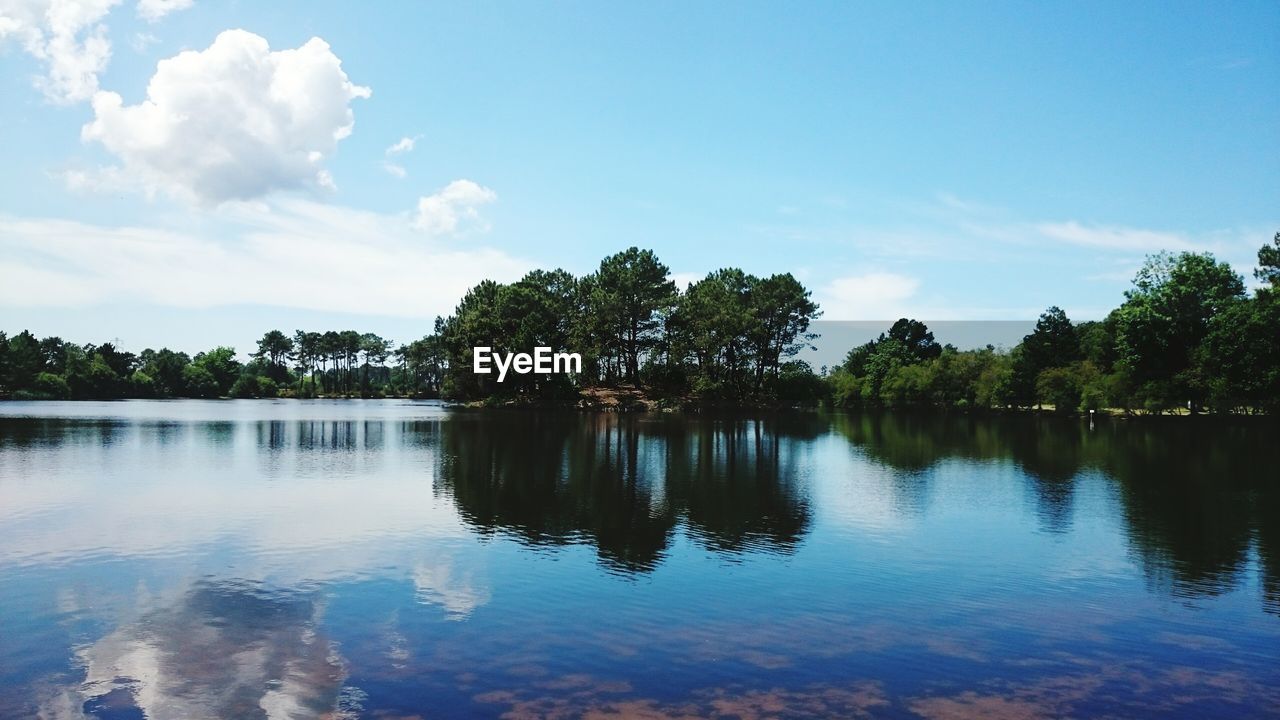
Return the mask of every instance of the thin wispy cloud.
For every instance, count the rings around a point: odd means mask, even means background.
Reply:
[[[1040,248],[1056,246],[1089,248],[1098,252],[1131,255],[1136,252],[1147,254],[1163,251],[1213,252],[1231,256],[1256,252],[1256,246],[1267,237],[1265,228],[1229,228],[1200,233],[1089,222],[1074,219],[1058,220],[1028,220],[1005,208],[963,200],[944,194],[939,199],[937,207],[942,211],[933,214],[935,221],[961,235],[1014,245],[1025,245]]]
[[[134,34],[129,44],[135,52],[140,54],[144,53],[151,47],[161,42],[156,35],[149,33],[139,32]]]
[[[269,203],[237,203],[204,218],[201,231],[152,226],[107,226],[58,219],[0,216],[0,307],[74,306],[117,302],[141,302],[158,306],[198,308],[243,304],[421,318],[447,313],[468,288],[484,279],[512,281],[534,266],[531,262],[470,242],[464,247],[433,241],[414,228],[414,219],[404,214],[381,214],[306,200],[292,199]]]
[[[390,156],[399,154],[413,152],[416,142],[421,136],[410,137],[405,136],[395,143],[388,147],[385,151],[385,155]]]
[[[395,156],[409,154],[414,150],[416,142],[422,135],[412,137],[405,136],[385,149],[384,156],[388,159],[383,161],[383,169],[389,174],[399,179],[405,179],[408,174],[407,169],[402,165],[389,159]]]
[[[1086,225],[1073,221],[1052,223],[1040,223],[1033,226],[1034,231],[1047,238],[1073,244],[1110,250],[1156,252],[1164,250],[1175,251],[1198,249],[1196,245],[1179,234],[1135,228],[1110,226]]]

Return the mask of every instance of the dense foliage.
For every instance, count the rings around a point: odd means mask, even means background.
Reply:
[[[138,354],[119,350],[112,344],[78,346],[56,337],[38,339],[27,330],[11,337],[0,332],[0,390],[14,398],[51,399],[187,398],[306,396],[408,394],[431,391],[428,366],[417,342],[394,352],[403,359],[399,367],[390,368],[385,364],[392,354],[391,343],[375,335],[351,331],[318,333],[300,331],[292,338],[274,329],[264,335],[250,361],[243,364],[232,347],[218,347],[192,356],[166,348],[144,350]]]
[[[791,360],[812,338],[807,329],[819,310],[807,291],[790,273],[760,278],[734,268],[718,270],[680,292],[669,278],[669,269],[650,251],[631,248],[604,259],[595,273],[578,278],[562,270],[534,271],[509,286],[487,281],[471,288],[451,316],[437,323],[437,336],[445,354],[444,395],[456,399],[505,399],[573,403],[582,388],[642,387],[649,396],[674,404],[728,405],[817,404],[823,385],[807,365]],[[537,346],[571,350],[583,356],[583,372],[575,377],[563,375],[510,375],[500,384],[494,376],[472,373],[472,348],[489,346],[496,352],[528,352]]]
[[[1278,233],[1271,244],[1260,249],[1256,277],[1266,284],[1250,297],[1242,279],[1230,266],[1205,253],[1161,253],[1147,258],[1123,304],[1101,321],[1073,324],[1059,307],[1048,308],[1031,333],[1009,353],[990,348],[968,352],[939,346],[921,322],[902,319],[876,340],[851,350],[844,364],[828,377],[834,404],[843,407],[998,409],[1045,408],[1067,413],[1109,409],[1130,413],[1204,412],[1248,414],[1280,412],[1280,237]]]
[[[603,259],[596,271],[581,278],[559,269],[534,271],[510,285],[486,281],[470,289],[449,317],[437,319],[432,334],[399,347],[374,334],[349,331],[265,333],[248,363],[240,363],[233,348],[220,347],[191,356],[164,348],[133,355],[110,344],[80,346],[23,332],[10,337],[0,332],[0,396],[26,398],[406,396],[555,405],[578,405],[584,393],[626,390],[660,405],[709,407],[830,405],[848,408],[888,407],[969,410],[1045,409],[1065,413],[1108,409],[1130,413],[1201,412],[1249,414],[1280,412],[1280,233],[1259,251],[1256,277],[1263,285],[1251,295],[1233,268],[1205,253],[1156,254],[1147,259],[1121,305],[1101,321],[1073,323],[1062,309],[1049,307],[1023,341],[1009,351],[990,347],[964,351],[940,344],[922,321],[903,318],[874,340],[849,351],[844,364],[820,376],[794,356],[814,338],[809,325],[820,314],[807,289],[788,273],[759,278],[732,267],[715,271],[681,291],[654,252],[632,248]],[[472,349],[484,345],[496,353],[529,352],[539,346],[582,354],[582,372],[573,374],[508,374],[504,381],[472,371]]]

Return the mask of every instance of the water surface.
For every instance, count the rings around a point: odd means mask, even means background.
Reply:
[[[924,717],[1275,717],[1280,706],[1280,460],[1274,426],[1057,420],[798,415],[735,418],[454,411],[436,404],[395,401],[0,403],[0,717],[10,718]]]

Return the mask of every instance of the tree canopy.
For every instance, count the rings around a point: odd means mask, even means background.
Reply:
[[[963,350],[941,344],[922,320],[901,317],[874,340],[849,350],[843,365],[821,376],[795,357],[816,338],[809,330],[820,312],[809,291],[790,273],[758,277],[733,266],[716,270],[681,291],[654,252],[633,247],[603,259],[595,271],[580,278],[562,269],[535,270],[513,283],[482,282],[469,289],[449,316],[436,318],[431,333],[400,346],[373,333],[349,330],[265,332],[246,363],[229,347],[216,347],[193,356],[166,348],[133,354],[110,343],[78,345],[25,330],[11,336],[0,331],[0,396],[42,398],[353,396],[442,397],[455,400],[570,405],[580,402],[585,391],[633,392],[669,406],[727,407],[831,404],[837,407],[922,407],[965,410],[1043,408],[1061,412],[1113,409],[1130,413],[1280,413],[1280,235],[1258,251],[1256,278],[1264,284],[1252,294],[1246,292],[1243,277],[1208,253],[1160,253],[1147,258],[1121,305],[1101,320],[1074,323],[1060,307],[1049,307],[1015,348]],[[471,371],[475,347],[489,347],[496,353],[529,352],[539,346],[583,355],[582,371],[571,374],[511,374],[504,380]]]
[[[1040,316],[1033,331],[1007,353],[989,349],[961,352],[945,347],[932,359],[911,348],[922,346],[912,340],[931,336],[918,321],[900,319],[888,333],[851,351],[844,365],[829,379],[834,403],[845,407],[1049,408],[1062,413],[1110,408],[1133,413],[1163,413],[1179,410],[1222,413],[1273,413],[1280,409],[1280,304],[1275,286],[1280,279],[1280,233],[1273,243],[1260,249],[1256,276],[1268,284],[1249,297],[1241,277],[1228,265],[1205,253],[1162,253],[1151,256],[1137,273],[1122,305],[1101,321],[1074,324],[1059,307],[1050,307]]]

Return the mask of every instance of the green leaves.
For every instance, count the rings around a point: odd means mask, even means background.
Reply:
[[[669,277],[669,270],[651,251],[633,247],[604,259],[595,273],[579,279],[562,270],[534,271],[510,286],[487,282],[470,289],[451,317],[439,322],[439,337],[448,359],[447,395],[462,399],[484,399],[493,396],[537,400],[574,398],[569,380],[579,387],[625,384],[641,386],[668,395],[699,394],[717,401],[735,402],[785,386],[810,397],[815,389],[792,376],[781,381],[783,365],[812,339],[807,328],[819,311],[806,289],[788,273],[759,279],[733,267],[716,271],[681,294]],[[509,376],[500,387],[491,376],[478,376],[471,371],[473,347],[491,347],[495,353],[528,352],[538,345],[582,354],[585,372],[573,379],[558,376]]]
[[[1213,319],[1233,305],[1244,300],[1244,282],[1227,263],[1217,261],[1208,253],[1183,252],[1177,255],[1166,253],[1151,256],[1135,278],[1135,287],[1126,293],[1126,301],[1116,313],[1116,341],[1119,358],[1139,386],[1160,387],[1160,392],[1151,392],[1147,405],[1190,402],[1194,411],[1204,402],[1204,384],[1195,378],[1194,365],[1196,353],[1207,334]]]

